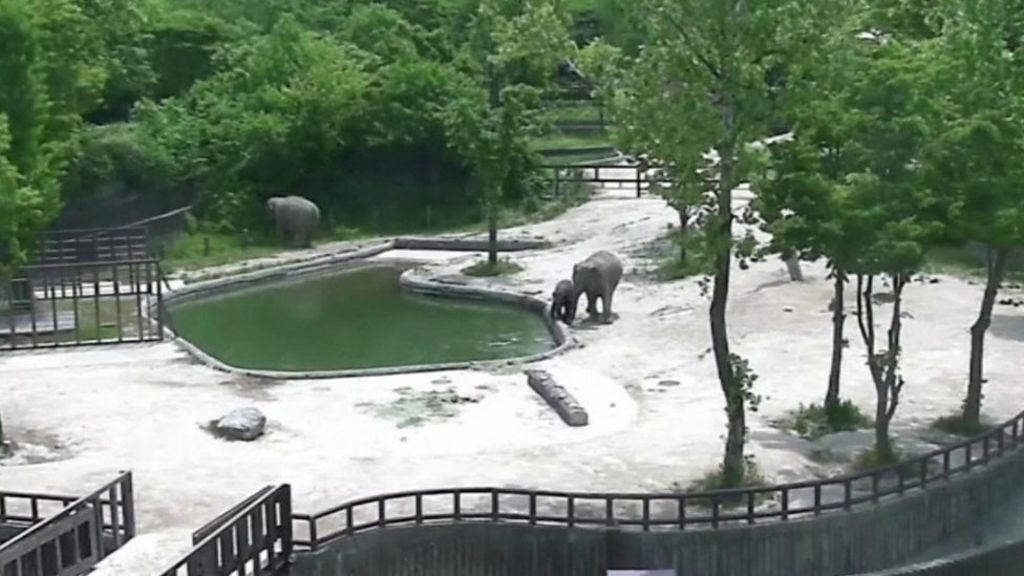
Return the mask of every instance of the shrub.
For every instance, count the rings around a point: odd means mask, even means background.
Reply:
[[[462,269],[462,273],[469,276],[480,277],[490,277],[511,275],[521,271],[522,267],[508,259],[504,258],[498,260],[497,264],[493,266],[486,260],[479,262]]]
[[[872,423],[870,419],[862,413],[856,405],[847,400],[842,402],[833,409],[829,410],[817,404],[805,405],[801,404],[798,408],[774,423],[779,428],[792,431],[803,438],[813,440],[834,432],[849,431],[871,427]]]

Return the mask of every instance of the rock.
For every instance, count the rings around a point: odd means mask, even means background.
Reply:
[[[663,380],[658,382],[658,386],[665,387],[672,387],[679,386],[680,382],[676,380]]]
[[[266,417],[261,411],[255,408],[242,408],[230,412],[211,424],[211,431],[217,436],[230,440],[252,441],[264,434],[266,422]]]
[[[787,306],[783,308],[783,311],[787,313],[792,313],[793,311],[793,307]]]

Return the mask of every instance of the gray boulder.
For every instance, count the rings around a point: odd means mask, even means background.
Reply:
[[[256,439],[265,433],[266,417],[261,411],[255,408],[243,408],[234,410],[215,421],[211,423],[211,430],[216,436],[230,440],[251,441]]]

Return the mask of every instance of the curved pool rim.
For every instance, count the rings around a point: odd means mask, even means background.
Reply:
[[[499,290],[487,287],[451,284],[426,277],[415,277],[422,264],[403,272],[399,280],[400,288],[412,293],[458,299],[484,301],[517,307],[540,317],[556,345],[553,349],[530,355],[491,360],[422,364],[355,369],[308,371],[285,371],[250,369],[231,365],[215,358],[173,331],[166,321],[164,329],[168,337],[200,362],[219,371],[259,378],[282,380],[345,378],[462,370],[478,368],[483,369],[534,363],[557,356],[577,346],[577,342],[563,323],[551,319],[547,313],[547,301],[520,292]],[[396,248],[397,241],[390,240],[369,247],[335,253],[311,260],[283,264],[262,269],[198,282],[173,291],[164,297],[164,309],[171,305],[235,291],[243,287],[266,284],[283,279],[297,278],[380,265],[369,258]],[[458,249],[458,240],[451,240],[454,249]]]

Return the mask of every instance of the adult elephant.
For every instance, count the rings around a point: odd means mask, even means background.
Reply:
[[[613,254],[607,251],[598,251],[574,266],[572,279],[576,292],[577,300],[584,293],[587,297],[587,313],[592,316],[598,315],[596,303],[599,298],[602,302],[602,308],[601,319],[603,323],[611,320],[613,294],[622,276],[623,269],[621,261]]]
[[[319,224],[320,212],[316,204],[304,197],[292,195],[285,197],[271,197],[266,203],[268,211],[274,219],[279,239],[284,245],[288,245],[289,241],[308,248],[312,245],[312,238]]]

